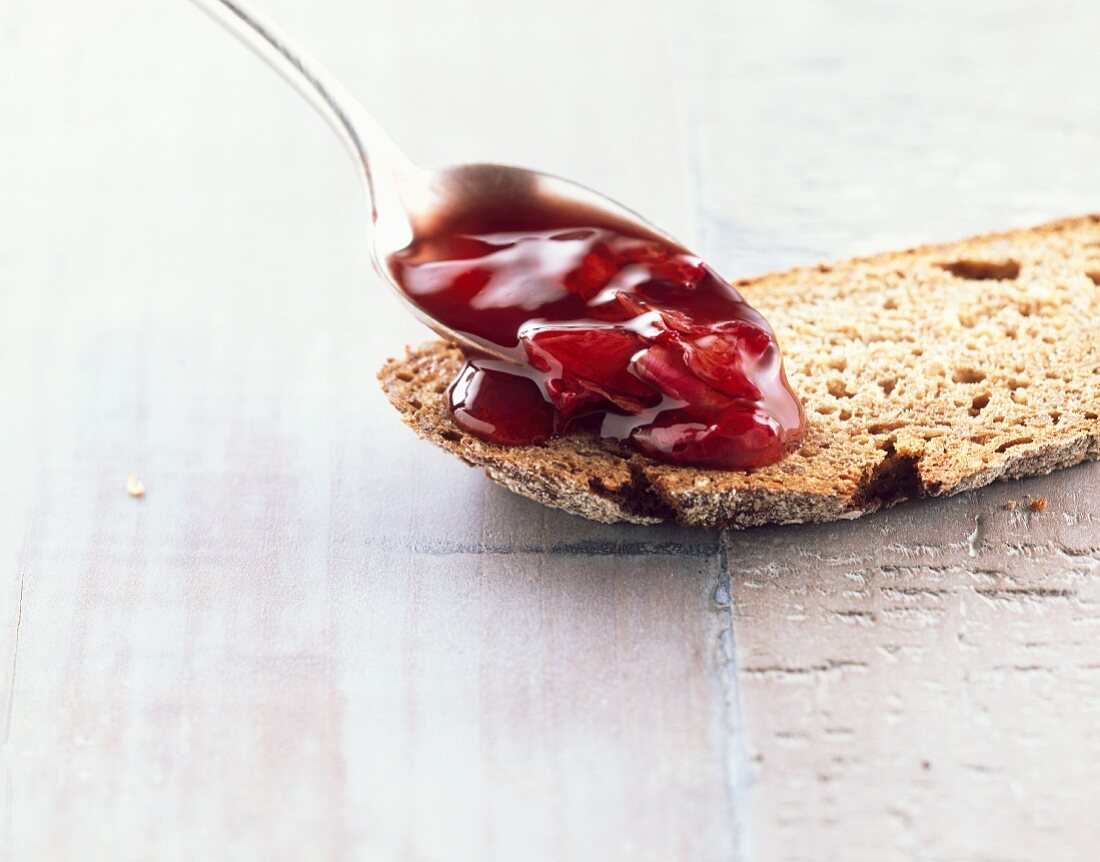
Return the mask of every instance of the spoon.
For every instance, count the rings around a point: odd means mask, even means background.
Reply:
[[[368,241],[373,267],[418,318],[444,338],[466,348],[513,362],[495,345],[470,334],[454,331],[422,310],[402,288],[388,264],[391,257],[415,243],[425,243],[460,231],[462,225],[512,224],[518,216],[570,226],[594,226],[660,242],[682,252],[687,250],[678,242],[629,209],[598,192],[559,177],[522,168],[493,164],[463,164],[432,171],[413,165],[361,104],[331,75],[295,45],[281,30],[240,0],[192,0],[276,70],[306,98],[330,124],[350,151],[370,205]]]

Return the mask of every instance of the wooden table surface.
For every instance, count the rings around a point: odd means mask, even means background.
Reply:
[[[339,142],[292,91],[186,2],[4,0],[0,27],[0,860],[964,860],[1095,860],[1100,832],[1100,464],[835,525],[732,533],[597,526],[516,498],[412,436],[381,397],[373,375],[382,359],[427,336],[372,277],[364,243],[365,206]],[[414,158],[425,163],[489,159],[537,166],[604,189],[681,235],[731,276],[1100,209],[1100,6],[1063,0],[768,2],[764,0],[557,0],[553,3],[263,0],[262,6],[361,96]],[[126,494],[131,471],[147,485],[144,500]],[[1049,498],[1042,514],[1025,506],[1028,496]]]

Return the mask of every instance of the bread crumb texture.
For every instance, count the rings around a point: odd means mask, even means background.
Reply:
[[[659,464],[617,444],[590,437],[567,437],[544,446],[504,447],[476,439],[452,424],[445,390],[463,363],[459,349],[438,341],[386,362],[378,375],[389,399],[416,433],[486,472],[490,478],[517,493],[596,521],[648,523],[670,520],[709,528],[851,519],[909,498],[953,494],[1000,480],[1045,473],[1100,456],[1100,215],[1090,215],[1027,229],[741,280],[734,285],[774,325],[788,376],[807,413],[807,433],[801,448],[779,463],[750,473],[710,471]]]

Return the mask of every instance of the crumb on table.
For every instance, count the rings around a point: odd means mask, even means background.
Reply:
[[[141,498],[145,496],[145,488],[142,482],[136,473],[132,473],[127,477],[126,488],[129,495],[136,498]]]
[[[1047,497],[1039,497],[1031,500],[1029,504],[1032,511],[1037,512],[1042,512],[1046,510],[1048,502]]]

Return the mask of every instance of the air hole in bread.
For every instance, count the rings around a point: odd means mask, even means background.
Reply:
[[[995,451],[1001,454],[1011,448],[1033,442],[1033,438],[1029,436],[1025,436],[1012,439],[998,445]]]
[[[843,372],[847,369],[847,359],[842,356],[834,357],[828,360],[826,364],[831,369]]]
[[[992,435],[985,433],[970,435],[969,440],[974,443],[981,445],[985,444],[990,440]]]
[[[1086,276],[1092,281],[1095,286],[1100,286],[1100,270],[1091,270],[1086,272]]]
[[[974,397],[969,412],[971,416],[977,416],[988,406],[991,397],[989,393],[983,393]]]
[[[462,435],[455,431],[451,430],[446,430],[441,432],[440,436],[449,441],[457,443],[461,441]]]
[[[883,310],[896,310],[898,307],[896,300],[892,297],[888,297],[883,304]]]
[[[985,380],[986,374],[980,370],[970,367],[961,367],[956,369],[952,377],[953,382],[972,384],[979,383]]]
[[[1061,413],[1057,411],[1054,411],[1049,414],[1053,425],[1059,425],[1061,417]]]
[[[395,373],[395,377],[400,381],[408,383],[413,381],[414,377],[411,373],[404,371]]]
[[[589,479],[589,486],[592,491],[600,495],[613,494],[621,490],[621,484],[617,484],[613,482],[610,484],[600,477],[593,477]],[[566,465],[562,464],[562,468],[567,469]],[[555,464],[560,462],[551,462]]]
[[[911,454],[901,454],[896,451],[894,441],[890,440],[880,444],[880,448],[885,452],[885,456],[875,468],[861,477],[860,487],[854,497],[854,503],[861,508],[866,508],[872,505],[881,506],[890,505],[898,501],[922,495],[922,485],[917,464],[917,457]]]
[[[1088,420],[1096,420],[1098,417],[1098,413],[1091,411],[1086,411],[1084,414],[1084,418]]]
[[[889,376],[879,380],[878,384],[883,391],[884,395],[889,396],[894,390],[898,382],[897,377]]]
[[[845,408],[839,412],[838,417],[841,421],[848,421],[853,415],[851,410]]]
[[[854,393],[848,389],[847,384],[842,379],[834,379],[828,382],[827,387],[829,394],[836,398],[850,398]]]
[[[1017,278],[1020,272],[1020,265],[1017,261],[1010,259],[1000,261],[964,260],[938,263],[939,267],[957,277],[969,280],[1011,280]]]
[[[409,400],[410,406],[415,410],[420,410],[423,406],[421,400],[414,398]]]
[[[905,426],[906,423],[899,421],[889,421],[885,422],[874,423],[868,426],[867,431],[873,435],[879,435],[895,431]]]
[[[829,415],[837,411],[837,407],[834,405],[820,405],[816,408],[816,412],[822,415]]]

